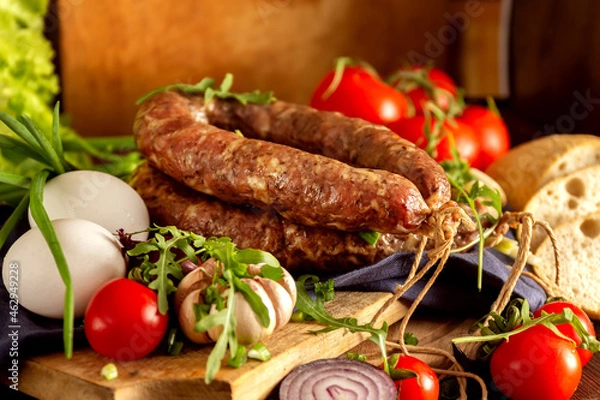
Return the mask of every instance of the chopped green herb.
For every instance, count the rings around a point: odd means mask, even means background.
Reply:
[[[261,361],[265,361],[269,360],[272,356],[270,352],[267,347],[263,344],[262,343],[258,343],[251,347],[248,351],[248,358],[255,359]]]
[[[168,334],[167,347],[167,351],[169,355],[175,356],[179,355],[184,345],[183,341],[178,338],[178,330],[175,328],[171,328]]]
[[[331,279],[329,279],[325,282],[314,282],[314,290],[316,295],[322,298],[325,302],[333,300],[335,297],[335,293],[334,288],[335,282]]]
[[[403,340],[405,344],[414,346],[418,345],[419,340],[418,339],[413,333],[407,332],[406,332],[403,337]]]
[[[365,362],[367,361],[367,359],[366,355],[357,353],[348,352],[346,355],[347,358]]]
[[[100,372],[101,376],[110,381],[116,379],[118,376],[118,370],[115,364],[113,363],[109,363],[105,365],[104,365],[101,370]]]
[[[363,232],[359,232],[358,235],[368,244],[372,246],[374,246],[377,242],[381,235],[379,232],[373,231],[367,231]]]

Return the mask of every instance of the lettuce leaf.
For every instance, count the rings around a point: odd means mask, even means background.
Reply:
[[[14,116],[26,114],[37,124],[42,132],[49,134],[52,130],[53,105],[60,88],[59,81],[53,62],[55,54],[51,44],[44,35],[44,18],[49,0],[5,0],[0,3],[0,110]],[[0,171],[32,176],[42,168],[41,164],[24,158],[6,149],[0,149]],[[61,125],[60,131],[62,137],[68,137],[75,134],[70,128]],[[0,134],[15,136],[4,124],[0,122]],[[86,164],[85,160],[78,159],[72,161],[77,164]]]

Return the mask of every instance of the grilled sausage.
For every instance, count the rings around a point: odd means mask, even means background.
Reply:
[[[214,127],[211,115],[202,98],[170,92],[156,94],[142,105],[136,118],[134,133],[138,148],[153,165],[173,178],[194,189],[228,202],[272,209],[288,220],[306,226],[323,227],[345,231],[361,231],[372,230],[384,233],[404,233],[418,231],[431,211],[415,185],[401,175],[378,169],[356,168],[337,160],[276,143],[242,137],[238,133]]]
[[[347,271],[372,264],[398,251],[414,251],[418,243],[418,238],[412,234],[397,235],[391,234],[382,234],[375,246],[370,246],[356,234],[323,228],[306,227],[287,221],[274,212],[253,207],[229,204],[212,197],[193,190],[179,183],[152,167],[145,162],[134,174],[130,183],[145,201],[153,221],[160,225],[174,225],[181,229],[191,231],[206,237],[215,236],[228,236],[240,248],[256,248],[270,252],[292,273],[324,271],[332,273]]]
[[[207,105],[206,110],[208,118],[215,125],[228,130],[239,130],[247,137],[271,141],[329,157],[354,166],[381,169],[402,175],[415,184],[430,208],[436,210],[449,201],[451,196],[450,185],[441,166],[424,151],[383,126],[373,124],[357,118],[348,118],[338,113],[318,111],[310,107],[278,101],[269,105],[243,104],[233,101],[216,100]]]

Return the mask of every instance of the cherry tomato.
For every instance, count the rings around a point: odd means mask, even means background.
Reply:
[[[376,124],[385,124],[399,119],[405,116],[407,112],[407,103],[405,97],[377,77],[362,67],[356,66],[345,66],[339,84],[329,96],[324,96],[334,78],[335,71],[329,72],[317,86],[310,101],[311,107],[326,111],[337,111],[349,117],[357,117]]]
[[[457,86],[453,79],[444,71],[435,67],[430,68],[414,65],[415,66],[401,68],[395,74],[399,77],[392,81],[391,85],[406,95],[413,104],[416,115],[422,115],[424,106],[427,101],[432,101],[444,111],[448,110],[452,102],[455,101],[457,94]],[[415,74],[400,74],[407,71]]]
[[[419,359],[408,355],[400,354],[395,366],[390,365],[390,368],[408,370],[415,372],[417,377],[402,379],[397,379],[394,381],[398,390],[398,399],[425,400],[437,400],[439,396],[439,381],[437,375],[426,363]]]
[[[542,312],[549,314],[561,313],[566,308],[570,308],[579,319],[586,330],[590,335],[595,336],[596,334],[594,326],[587,314],[580,308],[571,303],[563,301],[553,301],[544,305],[534,312],[534,317],[538,317],[542,316]],[[578,347],[582,341],[575,329],[570,323],[563,323],[556,326],[561,333],[575,341]],[[581,361],[582,367],[586,365],[594,354],[590,351],[582,348],[576,348]]]
[[[536,325],[526,330],[513,335],[499,346],[491,356],[490,371],[495,385],[500,391],[513,400],[565,400],[570,398],[575,391],[581,379],[582,371],[580,359],[573,343],[558,336],[544,326]]]
[[[451,136],[461,158],[470,165],[477,158],[479,151],[479,144],[472,128],[468,125],[458,120],[449,121],[444,124],[440,133],[441,139],[437,145],[435,153],[431,155],[439,162],[445,160],[450,160],[453,158],[451,150],[452,148]],[[425,116],[417,116],[409,118],[405,118],[387,125],[389,128],[400,136],[410,141],[423,149],[427,149],[428,141],[424,131],[425,127]],[[434,125],[432,121],[431,128],[432,130]]]
[[[475,133],[480,144],[480,150],[479,155],[473,163],[473,167],[484,171],[490,164],[508,152],[510,148],[510,136],[507,128],[502,118],[487,108],[479,105],[468,105],[464,110],[459,120],[471,126]]]
[[[158,310],[158,303],[156,293],[140,283],[124,278],[119,278],[108,282],[97,291],[89,302],[84,317],[84,330],[89,343],[96,352],[106,357],[125,361],[137,359],[146,356],[156,348],[164,336],[168,326],[168,316],[161,314]]]

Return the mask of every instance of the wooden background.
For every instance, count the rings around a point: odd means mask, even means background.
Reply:
[[[134,101],[138,96],[158,86],[178,82],[194,83],[207,75],[219,79],[228,71],[236,76],[235,88],[239,90],[274,90],[278,98],[306,104],[314,87],[338,56],[354,56],[370,62],[384,75],[405,62],[428,59],[451,73],[470,98],[481,99],[488,95],[495,96],[508,123],[515,143],[549,132],[600,132],[600,75],[596,73],[600,42],[600,2],[589,0],[564,1],[560,0],[430,0],[426,1],[396,0],[361,1],[357,0],[180,0],[175,3],[157,0],[54,0],[49,33],[56,43],[63,88],[63,103],[76,129],[86,135],[130,134],[135,108]]]
[[[454,12],[466,13],[464,1],[431,0],[425,4],[408,0],[379,0],[375,2],[356,0],[228,0],[214,1],[180,0],[176,4],[159,0],[123,0],[117,1],[58,0],[56,11],[60,17],[60,33],[57,39],[64,104],[76,129],[87,135],[130,134],[136,98],[155,87],[177,82],[195,83],[207,75],[219,79],[228,71],[236,76],[235,88],[239,90],[274,90],[278,98],[301,103],[307,102],[313,89],[338,56],[351,56],[367,60],[383,74],[389,73],[408,59],[430,59],[443,68],[450,68],[451,47],[458,45],[459,33],[450,23],[447,15],[450,3],[455,3]],[[470,18],[472,28],[480,15],[494,15],[498,1],[478,5],[477,17]]]

